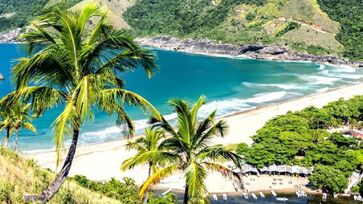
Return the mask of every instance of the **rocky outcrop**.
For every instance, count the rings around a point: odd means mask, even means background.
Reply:
[[[17,29],[12,30],[8,32],[0,33],[0,42],[4,43],[5,42],[15,42],[21,31],[21,28],[17,28]]]
[[[143,45],[156,47],[164,49],[181,51],[199,54],[213,55],[236,56],[247,57],[259,59],[280,60],[303,61],[310,61],[318,63],[328,63],[338,65],[349,65],[358,67],[363,64],[355,63],[351,62],[350,60],[330,55],[324,56],[318,56],[310,54],[292,52],[288,50],[284,47],[276,45],[269,46],[263,45],[239,45],[222,43],[218,43],[214,41],[206,40],[182,39],[178,39],[173,37],[163,36],[162,37],[146,38],[139,38],[135,40]]]

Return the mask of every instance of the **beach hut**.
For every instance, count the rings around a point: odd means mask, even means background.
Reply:
[[[291,171],[292,175],[299,175],[300,173],[300,167],[296,165],[295,165],[291,167]]]
[[[269,168],[265,166],[265,167],[259,169],[260,173],[263,174],[268,174],[269,172]]]
[[[286,165],[279,165],[277,166],[279,174],[282,174],[286,173],[287,170]]]
[[[300,167],[300,173],[299,174],[303,176],[307,176],[308,174],[308,169],[304,167]]]
[[[269,171],[270,174],[274,174],[279,173],[279,169],[278,169],[277,165],[273,164],[274,165],[271,165],[268,167]]]
[[[245,174],[251,174],[256,175],[258,174],[258,170],[250,165],[248,164],[244,164],[242,167],[242,173]]]

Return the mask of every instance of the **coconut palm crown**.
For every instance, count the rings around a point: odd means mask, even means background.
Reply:
[[[121,170],[125,171],[134,168],[135,166],[148,165],[148,177],[150,177],[153,172],[157,171],[159,166],[165,162],[161,160],[167,157],[163,157],[168,153],[161,148],[160,145],[161,141],[166,138],[165,137],[164,131],[160,129],[156,129],[146,128],[145,131],[145,136],[136,139],[132,141],[129,141],[126,145],[127,150],[135,150],[136,154],[132,157],[126,160],[122,163]],[[148,193],[146,193],[143,203],[147,203],[148,197]],[[158,159],[152,159],[156,157]],[[147,160],[145,163],[145,159]]]
[[[119,77],[121,73],[140,68],[144,69],[148,77],[151,77],[155,70],[154,57],[152,53],[139,47],[125,32],[116,30],[105,22],[107,16],[105,11],[96,4],[88,4],[79,11],[65,10],[55,5],[47,12],[32,23],[29,30],[20,37],[28,44],[30,56],[19,59],[17,63],[13,68],[13,72],[16,90],[1,101],[9,108],[15,100],[23,100],[31,103],[32,109],[40,113],[56,106],[60,106],[64,109],[53,122],[53,135],[57,151],[57,165],[59,161],[59,154],[65,138],[71,137],[72,141],[62,168],[54,181],[39,196],[25,196],[27,202],[39,200],[44,203],[51,199],[63,183],[69,172],[77,146],[80,129],[85,122],[94,118],[93,108],[95,107],[109,114],[117,115],[117,124],[126,124],[131,136],[135,130],[132,121],[128,116],[123,108],[125,104],[140,107],[144,110],[151,112],[154,117],[159,117],[158,111],[145,99],[139,95],[124,88],[125,82]],[[99,19],[96,24],[89,23],[92,18]]]
[[[140,188],[139,196],[143,197],[147,189],[154,184],[178,171],[183,173],[186,180],[184,199],[184,203],[207,203],[206,195],[207,191],[205,181],[209,171],[216,171],[231,179],[236,188],[243,188],[242,179],[239,174],[234,172],[222,164],[227,161],[233,161],[239,169],[241,158],[235,153],[220,145],[211,145],[211,139],[217,136],[223,136],[227,127],[226,122],[222,120],[215,121],[216,111],[214,111],[201,121],[198,121],[197,113],[200,108],[205,102],[205,97],[200,97],[198,101],[191,108],[186,101],[180,100],[171,100],[170,103],[175,109],[177,116],[176,129],[164,119],[160,120],[154,119],[154,123],[153,128],[160,128],[167,132],[168,137],[160,143],[160,148],[165,150],[162,157],[160,154],[153,155],[149,155],[149,159],[154,160],[158,158],[162,161],[166,160],[169,162],[153,173],[144,184]]]
[[[19,130],[23,128],[31,131],[35,133],[36,133],[36,128],[33,126],[32,121],[36,116],[37,115],[32,114],[30,109],[31,105],[29,104],[24,104],[19,102],[21,101],[19,101],[10,109],[5,110],[1,112],[0,113],[0,131],[4,130],[6,131],[6,135],[4,139],[3,146],[7,147],[8,142],[12,133],[15,131],[16,135],[15,140],[15,150],[17,147]]]

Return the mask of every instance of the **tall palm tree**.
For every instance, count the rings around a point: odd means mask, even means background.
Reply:
[[[158,164],[163,157],[162,156],[167,152],[163,152],[163,150],[160,146],[160,142],[166,137],[163,131],[159,129],[154,129],[147,128],[145,131],[145,136],[138,138],[133,141],[129,141],[126,145],[127,150],[135,150],[137,151],[136,155],[128,159],[123,162],[121,168],[123,171],[131,169],[138,165],[143,165],[148,164],[148,177],[150,177],[152,173],[156,171],[158,167]],[[152,156],[155,157],[155,155],[160,155],[159,161],[154,161],[150,159],[150,155],[154,155]],[[144,203],[147,203],[148,197],[148,192],[146,192],[146,196],[144,198]],[[149,159],[145,162],[145,158]]]
[[[13,131],[15,131],[15,149],[17,148],[18,142],[18,138],[19,130],[22,128],[27,129],[31,131],[36,133],[36,129],[31,122],[35,115],[31,115],[30,104],[25,104],[18,102],[12,106],[12,108],[2,112],[3,116],[4,119],[0,121],[0,131],[2,130],[6,130],[6,136],[3,143],[5,147],[7,146],[10,136]]]
[[[143,68],[146,72],[148,77],[152,76],[155,67],[153,54],[141,48],[129,37],[124,32],[116,30],[111,26],[105,23],[106,12],[95,4],[88,4],[79,11],[62,10],[59,6],[55,6],[48,12],[32,23],[30,30],[21,37],[29,46],[29,56],[19,59],[13,70],[15,80],[16,90],[4,98],[3,102],[10,108],[13,100],[23,100],[31,103],[32,109],[41,113],[59,104],[64,109],[54,121],[52,125],[57,152],[57,164],[59,164],[60,151],[63,146],[63,142],[66,137],[71,137],[72,141],[68,149],[68,153],[63,165],[54,181],[39,195],[25,197],[26,202],[35,201],[48,202],[63,184],[70,170],[77,146],[80,129],[85,122],[94,119],[93,107],[95,107],[109,114],[113,114],[117,116],[116,124],[125,124],[129,131],[129,135],[133,135],[134,129],[133,123],[124,110],[124,105],[134,105],[152,113],[155,117],[159,117],[159,113],[146,99],[131,91],[124,89],[124,81],[119,77],[119,73],[134,70],[139,67]],[[90,24],[90,19],[99,19],[96,24]]]
[[[205,102],[204,97],[200,97],[198,101],[191,108],[184,100],[173,100],[169,102],[174,107],[178,117],[175,130],[165,119],[160,120],[154,119],[154,128],[160,127],[167,132],[170,136],[160,143],[160,148],[167,149],[169,154],[167,155],[169,163],[163,167],[154,172],[140,188],[139,196],[143,197],[146,191],[150,186],[171,175],[180,170],[186,179],[184,199],[184,203],[202,203],[207,202],[205,196],[207,192],[205,181],[209,171],[216,171],[229,178],[237,185],[236,188],[243,188],[242,178],[237,174],[223,165],[223,161],[233,161],[239,168],[241,158],[235,153],[219,145],[211,145],[211,139],[217,136],[223,136],[227,126],[224,120],[215,121],[215,117],[216,111],[212,112],[209,116],[199,122],[197,116],[198,110]],[[157,156],[150,155],[150,160],[157,159]]]

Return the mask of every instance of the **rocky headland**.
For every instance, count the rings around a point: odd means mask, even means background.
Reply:
[[[347,59],[346,59],[331,55],[320,56],[304,53],[299,53],[291,51],[284,47],[277,45],[240,45],[221,43],[209,40],[189,39],[182,39],[166,36],[161,37],[145,38],[137,38],[136,41],[142,45],[155,47],[169,50],[182,51],[190,53],[210,55],[214,55],[234,57],[242,57],[260,59],[292,61],[309,61],[317,63],[327,63],[337,65],[347,65],[357,67],[363,67],[363,62],[353,62]]]
[[[16,28],[16,29],[6,32],[4,32],[0,33],[0,43],[4,43],[15,42],[17,41],[17,37],[18,37],[22,29],[20,28]]]

